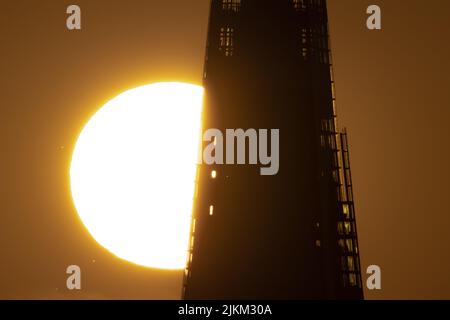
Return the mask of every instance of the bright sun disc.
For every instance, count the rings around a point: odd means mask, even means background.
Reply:
[[[127,91],[108,102],[90,119],[80,134],[73,153],[70,170],[71,190],[76,209],[83,223],[98,243],[117,256],[128,261],[144,266],[165,269],[184,269],[187,254],[201,125],[201,113],[203,94],[203,87],[180,83],[156,83]]]

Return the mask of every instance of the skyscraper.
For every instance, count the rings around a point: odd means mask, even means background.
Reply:
[[[329,42],[326,1],[322,0],[212,0],[204,72],[205,102],[203,128],[232,129],[280,129],[280,165],[278,175],[261,176],[259,169],[251,165],[199,165],[194,209],[190,252],[184,279],[183,295],[184,299],[359,299],[363,297],[347,138],[346,131],[338,132],[336,121],[336,105],[332,64]]]

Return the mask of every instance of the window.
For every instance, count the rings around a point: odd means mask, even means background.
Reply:
[[[346,271],[347,269],[347,264],[346,259],[343,255],[343,257],[341,257],[341,267],[343,271]]]
[[[335,133],[336,133],[335,130],[336,132],[335,127],[335,119],[333,118],[329,118],[331,119],[328,119],[329,124],[330,132]]]
[[[352,233],[352,227],[350,222],[344,222],[344,226],[345,234],[349,235],[350,234]]]
[[[211,217],[214,213],[214,207],[212,204],[209,209],[209,214]]]
[[[304,60],[312,60],[318,63],[328,65],[330,64],[330,54],[328,42],[328,30],[326,26],[322,25],[323,26],[303,27],[300,30],[300,48],[302,56]],[[299,7],[301,2],[298,2]]]
[[[217,173],[214,169],[211,173],[212,180],[213,178],[214,180],[217,176]]]
[[[354,258],[351,256],[347,256],[347,262],[348,270],[351,271],[355,271],[355,265]]]
[[[333,180],[336,184],[339,184],[340,183],[339,176],[338,172],[335,170],[332,172]]]
[[[354,252],[353,243],[352,239],[346,239],[346,249],[348,253],[352,253]]]
[[[336,188],[336,193],[338,197],[338,201],[345,201],[344,197],[343,188],[342,190],[342,185],[338,185]]]
[[[306,0],[293,0],[293,4],[296,11],[305,11],[306,9]]]
[[[348,204],[343,204],[343,214],[345,218],[346,219],[350,219],[350,208]]]
[[[239,12],[241,8],[241,0],[222,0],[222,9],[226,11]]]
[[[300,31],[300,40],[301,54],[304,61],[305,59],[305,62],[308,58],[309,48],[308,44],[309,37],[308,28],[302,28]]]
[[[315,243],[316,247],[321,247],[321,241],[320,240],[316,240]]]
[[[352,273],[350,273],[348,277],[349,277],[349,285],[353,287],[357,286],[358,285],[357,278],[356,274]]]
[[[307,37],[306,30],[307,29],[303,28],[301,34],[301,41],[302,45],[306,45],[307,41]]]
[[[344,233],[344,227],[342,222],[339,222],[338,225],[338,231],[339,235],[343,235]]]
[[[345,244],[344,239],[339,239],[338,242],[338,244],[341,250],[341,252],[345,252]]]
[[[329,126],[329,121],[328,123],[327,119],[322,119],[321,123],[321,127],[322,131],[327,132],[329,131],[328,124]]]
[[[330,149],[332,150],[336,150],[336,145],[335,141],[336,142],[334,137],[333,135],[329,135],[328,137],[328,141]]]
[[[350,166],[350,161],[348,152],[344,152],[344,164],[345,168],[351,167]]]
[[[344,287],[347,287],[348,285],[348,278],[347,274],[344,273],[343,276],[343,283]]]
[[[232,27],[222,27],[220,30],[220,45],[219,50],[223,52],[227,57],[229,56],[233,56],[234,50],[234,28]]]
[[[317,48],[319,51],[319,62],[323,64],[329,64],[329,58],[330,54],[328,46],[328,34],[327,27],[323,25],[314,31],[316,31],[316,36]]]
[[[307,60],[308,58],[308,48],[302,48],[302,56],[304,60]]]
[[[347,188],[348,195],[348,199],[349,201],[353,201],[353,197],[352,188],[350,187]],[[349,176],[350,175],[346,176],[349,177]]]

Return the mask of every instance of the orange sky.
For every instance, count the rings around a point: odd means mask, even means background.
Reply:
[[[148,299],[179,298],[181,289],[182,272],[165,272],[142,268],[117,259],[100,247],[82,227],[71,202],[68,177],[68,169],[72,148],[83,124],[105,102],[120,92],[139,85],[159,81],[171,80],[201,83],[209,1],[156,0],[76,1],[82,10],[82,31],[70,32],[65,27],[67,1],[15,1],[2,2],[0,25],[1,50],[0,54],[1,126],[0,145],[2,150],[0,196],[0,298],[121,298]],[[365,9],[376,2],[361,0],[329,0],[329,13],[335,68],[339,123],[349,129],[352,164],[362,265],[379,264],[382,268],[382,291],[365,293],[368,299],[450,298],[450,280],[446,273],[450,268],[450,205],[447,199],[450,193],[449,110],[450,45],[448,40],[450,2],[444,0],[376,1],[383,9],[383,32],[372,32],[365,28]],[[71,293],[65,289],[65,268],[71,264],[79,264],[83,271],[83,291]]]

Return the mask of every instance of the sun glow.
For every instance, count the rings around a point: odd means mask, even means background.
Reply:
[[[96,241],[112,253],[125,260],[144,266],[165,269],[184,269],[187,256],[198,152],[201,127],[201,114],[203,94],[203,87],[180,83],[156,83],[127,91],[108,102],[90,119],[80,134],[73,153],[70,171],[72,197],[81,220]]]

